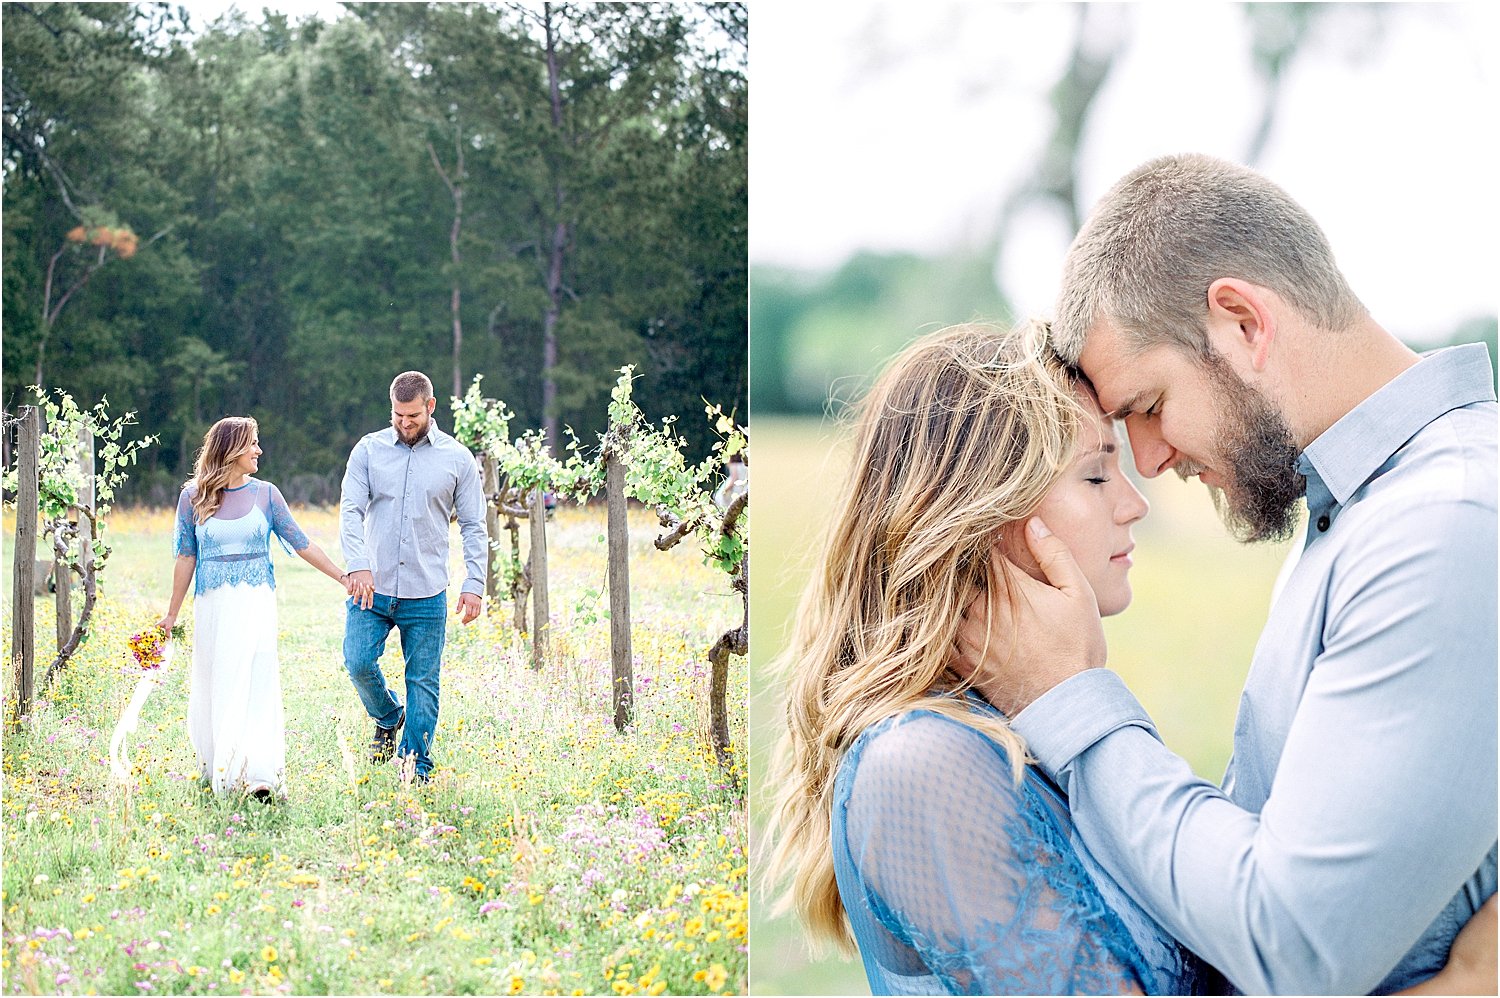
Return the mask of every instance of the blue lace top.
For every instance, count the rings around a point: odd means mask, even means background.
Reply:
[[[932,711],[918,710],[884,720],[859,734],[836,773],[831,833],[837,883],[874,994],[1102,994],[1137,989],[1149,994],[1200,994],[1209,982],[1207,969],[1142,911],[1094,861],[1075,832],[1063,794],[1038,770],[1028,766],[1018,787],[1002,746],[977,730]],[[970,708],[1000,716],[986,702],[970,694]]]
[[[183,489],[178,502],[174,546],[175,555],[196,557],[195,594],[200,595],[222,586],[243,583],[275,587],[275,580],[270,555],[270,538],[274,533],[289,552],[304,550],[311,543],[294,520],[281,494],[274,484],[251,478],[243,486],[225,490],[220,507],[205,523],[196,523],[191,503],[197,487],[191,482]]]

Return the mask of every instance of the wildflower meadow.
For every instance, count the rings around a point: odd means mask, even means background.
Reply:
[[[729,694],[733,763],[719,765],[707,737],[706,649],[743,611],[725,576],[688,545],[657,552],[653,516],[631,512],[635,724],[622,734],[612,724],[603,506],[565,506],[549,525],[553,657],[537,671],[508,605],[497,605],[468,627],[450,617],[432,783],[416,786],[397,766],[366,761],[371,729],[342,665],[343,591],[300,561],[277,555],[279,649],[287,728],[287,799],[266,803],[239,795],[216,797],[200,780],[185,724],[192,631],[191,597],[180,617],[188,632],[146,705],[130,745],[130,781],[112,779],[108,755],[112,730],[142,673],[128,645],[165,610],[170,587],[172,517],[168,511],[116,511],[109,517],[114,553],[88,640],[19,726],[6,728],[3,758],[3,989],[6,994],[744,994],[748,964],[745,661],[732,661]],[[309,536],[337,557],[337,512],[304,508],[294,512]],[[393,688],[403,690],[400,642],[393,636],[382,665]],[[36,629],[44,655],[52,629],[51,600],[38,599]],[[4,642],[11,646],[10,571],[6,557]]]

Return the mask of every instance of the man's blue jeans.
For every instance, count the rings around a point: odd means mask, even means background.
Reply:
[[[441,657],[445,642],[447,604],[445,592],[424,599],[401,599],[375,593],[371,609],[363,609],[353,597],[348,600],[343,650],[346,668],[367,713],[382,727],[393,728],[401,718],[402,705],[388,686],[379,665],[389,632],[394,627],[399,631],[405,664],[406,710],[405,728],[398,753],[415,757],[417,775],[426,776],[432,768],[430,752],[438,717]]]

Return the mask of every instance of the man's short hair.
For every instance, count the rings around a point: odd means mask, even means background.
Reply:
[[[417,371],[408,371],[397,375],[390,385],[390,396],[393,402],[405,404],[415,401],[425,401],[435,396],[432,383],[424,373]]]
[[[1207,338],[1207,291],[1215,280],[1233,277],[1271,289],[1317,327],[1332,330],[1348,328],[1367,314],[1339,270],[1326,237],[1309,213],[1281,188],[1249,168],[1199,153],[1155,158],[1127,174],[1101,199],[1068,251],[1052,331],[1053,347],[1070,363],[1076,364],[1090,328],[1107,319],[1138,349],[1171,342],[1202,356],[1211,351]]]

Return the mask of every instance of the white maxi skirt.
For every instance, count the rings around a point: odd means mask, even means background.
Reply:
[[[240,583],[218,587],[195,598],[195,637],[187,719],[190,739],[197,755],[200,776],[211,783],[215,793],[248,792],[264,788],[283,794],[285,771],[285,734],[277,649],[277,610],[273,587]]]

